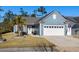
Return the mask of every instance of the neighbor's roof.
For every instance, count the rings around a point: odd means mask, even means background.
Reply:
[[[75,24],[72,28],[74,29],[75,28],[79,28],[79,24]]]
[[[79,24],[79,17],[78,16],[73,18],[76,20]]]
[[[79,19],[74,19],[76,18],[75,16],[75,18],[71,16],[64,16],[64,18],[75,23],[79,23],[78,22],[77,20],[79,20]]]

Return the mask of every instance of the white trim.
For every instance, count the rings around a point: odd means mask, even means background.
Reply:
[[[41,22],[40,24],[40,36],[41,34]]]
[[[72,34],[72,30],[70,26],[69,28],[67,23],[66,25],[66,29],[67,31],[66,35],[71,36]]]
[[[71,30],[72,32],[71,28],[67,28],[67,35],[70,36],[72,35]]]

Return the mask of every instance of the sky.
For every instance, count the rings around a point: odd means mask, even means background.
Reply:
[[[67,16],[79,16],[79,6],[43,6],[47,9],[46,10],[48,13],[54,10],[55,10],[59,11],[62,15]],[[41,6],[1,6],[1,8],[5,11],[1,12],[0,11],[0,15],[3,16],[4,16],[5,12],[7,12],[9,10],[13,11],[14,14],[19,14],[20,8],[23,8],[26,12],[27,10],[28,14],[34,13],[33,12],[33,10],[37,9]],[[2,20],[4,19],[0,19],[0,22],[4,21]]]

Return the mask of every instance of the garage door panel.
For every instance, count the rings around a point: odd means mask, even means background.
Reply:
[[[60,35],[64,35],[64,27],[62,28],[43,28],[43,32],[44,30],[43,35],[45,35],[50,36],[48,35],[52,36],[57,35],[59,36]]]

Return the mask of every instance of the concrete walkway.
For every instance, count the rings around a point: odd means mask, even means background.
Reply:
[[[46,39],[60,48],[64,49],[62,50],[71,51],[79,51],[79,39],[71,37],[59,36],[45,36],[45,38],[48,38]]]

